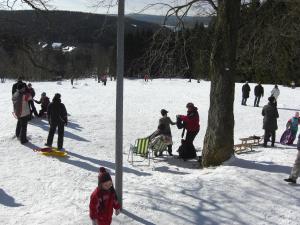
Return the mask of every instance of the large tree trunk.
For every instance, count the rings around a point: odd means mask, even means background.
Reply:
[[[219,0],[218,5],[217,20],[215,34],[215,39],[213,45],[210,66],[211,85],[210,98],[210,106],[208,115],[208,123],[204,141],[204,145],[202,157],[202,163],[204,167],[220,165],[223,162],[229,159],[232,155],[234,142],[233,138],[234,134],[234,116],[233,112],[234,92],[235,83],[234,81],[236,70],[236,55],[239,17],[240,13],[240,0]]]

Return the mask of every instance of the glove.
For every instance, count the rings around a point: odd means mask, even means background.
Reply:
[[[120,209],[116,209],[118,210],[115,210],[115,214],[116,216],[120,214],[121,210]]]

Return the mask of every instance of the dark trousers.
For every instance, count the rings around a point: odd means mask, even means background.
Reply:
[[[186,137],[185,141],[187,146],[190,147],[194,148],[193,142],[196,136],[199,132],[199,130],[197,131],[192,131],[194,132],[190,131],[187,131]]]
[[[255,96],[254,105],[256,107],[260,106],[259,105],[260,100],[261,96]]]
[[[31,117],[33,112],[35,116],[38,116],[38,114],[34,104],[34,102],[35,101],[32,100],[28,101],[28,102],[30,109],[31,113]]]
[[[58,128],[58,137],[57,148],[60,149],[63,147],[64,130],[64,125],[61,123],[52,123],[50,126],[49,132],[47,140],[47,146],[52,146],[54,135],[56,131],[57,126]]]
[[[23,143],[27,142],[27,128],[29,117],[30,116],[26,116],[24,117],[18,118],[18,120],[16,128],[16,133],[15,133],[17,138],[19,138],[21,143]]]
[[[42,106],[40,111],[39,112],[38,116],[41,117],[43,116],[46,111],[47,113],[47,108]]]
[[[264,146],[266,146],[268,141],[269,141],[270,136],[271,137],[271,141],[273,147],[274,146],[276,134],[275,132],[277,131],[273,130],[267,130],[266,128],[264,135]]]
[[[242,99],[242,103],[240,104],[245,105],[246,105],[247,100],[248,99],[243,97]]]

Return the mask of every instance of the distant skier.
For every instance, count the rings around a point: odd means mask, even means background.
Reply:
[[[67,125],[68,120],[67,115],[67,111],[64,104],[62,103],[61,102],[61,95],[58,93],[56,93],[52,101],[48,106],[47,115],[50,127],[48,136],[46,146],[52,147],[53,140],[55,132],[56,132],[56,128],[58,128],[58,138],[57,147],[60,151],[63,147],[64,131],[64,126]]]
[[[99,171],[98,180],[98,186],[92,193],[90,198],[89,211],[89,215],[93,225],[110,225],[112,221],[113,210],[115,209],[115,215],[119,215],[121,208],[121,206],[118,201],[117,195],[115,191],[111,177],[104,167],[100,167]]]
[[[147,82],[149,81],[149,76],[150,75],[146,74],[144,76],[144,81]]]
[[[30,114],[30,110],[28,102],[31,98],[30,94],[26,94],[26,84],[24,83],[19,83],[16,91],[13,95],[12,99],[14,108],[14,114],[18,120],[15,133],[16,137],[20,139],[21,144],[24,144],[28,142],[27,137],[27,127]]]
[[[277,123],[277,119],[279,116],[278,111],[275,104],[275,98],[272,96],[268,98],[269,102],[268,104],[263,107],[262,112],[263,117],[264,115],[263,124],[263,129],[265,130],[264,137],[264,142],[263,146],[266,147],[267,147],[267,143],[271,135],[272,139],[271,146],[274,147],[276,131],[278,128]]]
[[[73,75],[70,80],[71,82],[71,86],[73,86],[74,79]]]
[[[46,112],[47,112],[47,108],[49,104],[49,102],[50,102],[48,97],[47,97],[45,92],[44,91],[41,95],[41,97],[39,101],[35,100],[34,100],[37,104],[41,104],[41,110],[40,110],[38,115],[39,117],[43,117]]]
[[[259,107],[260,98],[263,97],[264,93],[264,89],[261,84],[261,82],[257,82],[259,83],[255,86],[254,90],[255,98],[254,103],[254,107]]]
[[[297,147],[298,151],[296,159],[290,175],[289,178],[285,179],[283,179],[287,182],[292,183],[296,183],[297,178],[299,177],[300,171],[300,135],[299,133]]]
[[[246,106],[248,104],[246,104],[248,97],[249,99],[249,94],[251,90],[249,85],[247,80],[246,82],[242,87],[242,102],[241,104]]]

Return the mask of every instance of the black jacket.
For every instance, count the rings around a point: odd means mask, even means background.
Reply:
[[[64,104],[62,103],[61,103],[60,99],[55,99],[48,105],[47,114],[50,125],[53,124],[67,124],[68,119],[67,118],[67,111]]]
[[[21,81],[16,82],[14,85],[13,83],[12,90],[12,96],[17,90],[17,88],[19,84],[25,84],[25,85],[27,84]]]
[[[247,83],[242,86],[242,90],[243,98],[249,98],[249,94],[250,90],[251,90],[249,85]]]
[[[255,86],[254,93],[256,97],[259,97],[264,95],[264,88],[262,87],[263,86],[259,84]]]
[[[279,116],[278,111],[274,103],[269,103],[263,107],[262,114],[264,116],[263,123],[263,129],[271,131],[274,131],[278,129],[277,123],[277,119]]]

